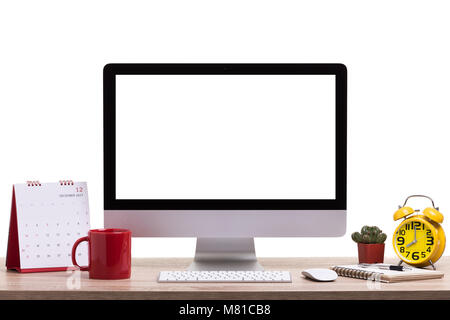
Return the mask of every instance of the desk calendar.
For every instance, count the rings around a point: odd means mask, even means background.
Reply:
[[[61,271],[73,268],[71,257],[71,250],[75,241],[81,237],[86,236],[90,228],[87,186],[86,182],[61,181],[57,183],[40,183],[36,180],[25,184],[14,184],[13,189],[12,204],[6,265],[8,269],[14,269],[21,272]],[[77,259],[81,265],[88,265],[88,249],[86,243],[77,249]]]

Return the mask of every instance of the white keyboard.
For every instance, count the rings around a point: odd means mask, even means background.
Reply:
[[[288,283],[292,282],[290,272],[286,271],[161,271],[159,275],[158,282],[232,282],[248,282],[252,283],[261,282],[277,282]]]

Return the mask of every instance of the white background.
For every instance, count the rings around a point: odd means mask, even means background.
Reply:
[[[33,179],[49,182],[65,178],[88,182],[92,227],[103,226],[102,158],[102,67],[110,62],[340,62],[348,66],[348,233],[342,238],[256,239],[258,256],[356,256],[356,245],[350,240],[350,233],[365,224],[376,224],[388,233],[386,255],[394,256],[389,240],[396,225],[392,220],[392,214],[408,194],[422,193],[432,196],[446,217],[444,227],[449,233],[450,205],[449,113],[450,103],[450,44],[447,39],[450,26],[448,1],[359,1],[320,1],[194,1],[109,1],[1,1],[0,10],[0,220],[0,255],[5,255],[11,202],[12,183]],[[133,239],[133,256],[193,256],[194,239]],[[416,201],[418,208],[429,203]]]
[[[335,199],[335,76],[330,75],[135,75],[118,75],[116,81],[116,199]]]

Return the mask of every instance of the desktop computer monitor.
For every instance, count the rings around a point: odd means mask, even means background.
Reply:
[[[346,228],[346,124],[347,70],[343,64],[107,64],[104,69],[104,227],[130,228],[134,237],[197,237],[197,248],[191,269],[222,270],[256,270],[261,268],[256,259],[253,237],[334,237],[344,235]]]

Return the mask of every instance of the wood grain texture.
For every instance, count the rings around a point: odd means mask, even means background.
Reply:
[[[183,283],[177,284],[156,282],[160,270],[184,270],[190,263],[192,259],[184,258],[146,258],[144,259],[133,259],[132,278],[125,280],[89,280],[87,272],[74,271],[22,274],[2,268],[0,275],[0,299],[98,299],[177,299],[196,300],[221,299],[225,300],[234,299],[238,300],[261,299],[294,299],[298,300],[313,299],[450,299],[450,278],[427,280],[388,284],[384,283],[376,283],[362,280],[339,277],[336,281],[321,283],[308,280],[301,275],[301,270],[309,268],[326,268],[338,264],[352,264],[357,263],[356,258],[259,258],[260,263],[268,270],[289,270],[293,278],[293,283],[219,283]],[[450,271],[450,257],[443,257],[437,264],[437,268],[448,275]],[[387,263],[396,263],[395,259],[388,259]],[[0,259],[0,263],[4,264],[4,259]]]

